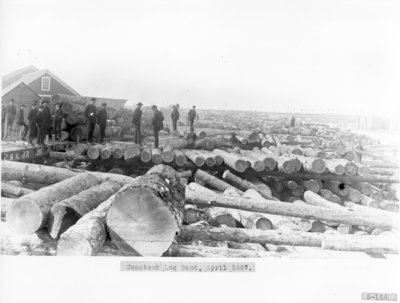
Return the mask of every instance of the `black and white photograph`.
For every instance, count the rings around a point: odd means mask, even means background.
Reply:
[[[399,272],[400,120],[400,2],[387,0],[230,1],[226,0],[103,0],[0,0],[0,69],[2,78],[0,267],[6,268],[0,275],[0,302],[107,302],[188,302],[268,302],[340,302],[397,301]],[[91,295],[70,292],[65,289],[87,279],[89,265],[97,268],[90,283]],[[121,285],[129,285],[141,277],[145,279],[137,285],[138,296],[126,297]],[[55,287],[57,265],[66,270],[59,284],[66,297],[57,298]],[[118,294],[113,296],[97,293],[109,283],[109,291],[118,285],[113,279],[121,279]],[[182,285],[182,293],[175,294],[174,280]],[[184,285],[191,282],[201,288],[188,290]],[[244,283],[249,283],[240,295],[234,293]],[[167,295],[156,298],[157,289]],[[157,273],[141,273],[137,271],[161,271]],[[216,285],[225,279],[229,285]],[[213,294],[218,289],[228,294]],[[309,286],[320,290],[310,293]],[[110,280],[105,281],[111,266]]]

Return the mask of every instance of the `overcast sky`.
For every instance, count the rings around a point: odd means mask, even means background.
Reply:
[[[303,0],[299,1],[236,1],[200,0],[196,1],[164,0],[144,0],[80,1],[62,0],[0,0],[2,74],[29,65],[49,69],[83,95],[128,99],[130,103],[158,104],[162,106],[178,102],[183,106],[197,105],[201,108],[237,109],[271,111],[375,112],[393,112],[393,102],[400,103],[400,1]]]

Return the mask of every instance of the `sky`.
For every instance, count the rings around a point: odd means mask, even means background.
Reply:
[[[114,0],[110,1],[58,0],[0,0],[0,60],[2,74],[30,65],[50,70],[83,95],[128,99],[128,104],[135,104],[139,101],[147,105],[157,104],[163,106],[179,102],[184,108],[196,104],[198,108],[271,111],[341,113],[367,113],[394,114],[395,105],[400,103],[400,1],[372,0],[357,1],[345,0],[260,1],[182,0]]]

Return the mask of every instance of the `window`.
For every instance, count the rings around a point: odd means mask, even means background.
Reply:
[[[44,91],[50,91],[50,77],[46,76],[44,76],[42,77],[41,90]]]

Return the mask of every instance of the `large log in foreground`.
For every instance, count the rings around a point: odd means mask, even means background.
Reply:
[[[186,198],[186,203],[202,206],[213,206],[238,209],[263,213],[275,214],[279,215],[331,222],[359,226],[368,226],[385,229],[398,228],[399,224],[397,221],[386,220],[365,214],[357,214],[344,210],[340,210],[332,209],[326,212],[326,208],[315,206],[311,206],[295,205],[287,203],[263,199],[250,199],[228,196],[216,193],[212,194],[201,186],[195,183],[190,183],[186,188],[185,194]]]
[[[11,230],[21,234],[31,234],[35,232],[45,225],[47,219],[51,209],[54,204],[65,199],[66,199],[100,183],[98,178],[91,174],[81,174],[58,183],[41,189],[37,191],[17,199],[9,206],[7,213],[7,222]]]
[[[96,208],[83,216],[77,222],[61,235],[59,240],[57,243],[57,255],[91,256],[96,254],[104,244],[107,236],[106,227],[106,216],[115,198],[115,194],[102,203]]]
[[[106,200],[120,189],[120,185],[114,182],[106,182],[83,191],[78,194],[57,203],[52,207],[51,211],[49,228],[51,237],[56,238],[78,220],[82,216],[98,206],[101,203]]]
[[[135,179],[135,181],[121,189],[116,195],[107,217],[107,225],[113,242],[120,250],[128,252],[136,252],[140,255],[145,256],[160,256],[166,251],[173,241],[176,233],[180,230],[185,201],[184,198],[184,187],[177,172],[168,166],[160,165],[153,167],[144,175]]]
[[[319,233],[297,232],[293,231],[287,232],[272,230],[251,230],[225,227],[223,228],[218,228],[199,226],[183,226],[179,235],[182,239],[189,240],[193,239],[207,241],[234,241],[240,243],[249,243],[270,244],[283,245],[302,246],[321,247],[325,249],[349,251],[360,251],[370,253],[387,253],[398,254],[399,251],[396,238],[387,236],[371,236],[367,235],[363,236],[349,235],[328,235]]]

